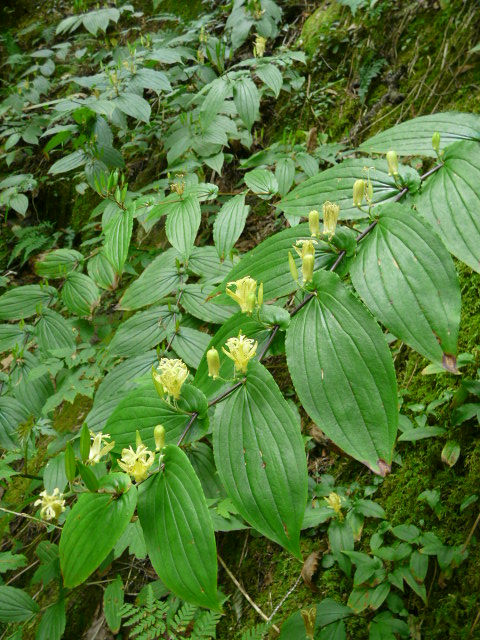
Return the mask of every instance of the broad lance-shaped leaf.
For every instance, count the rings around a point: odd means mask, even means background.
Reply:
[[[299,542],[300,533],[307,499],[307,467],[303,442],[298,423],[270,373],[259,363],[251,361],[248,366],[245,382],[218,405],[215,414],[213,431],[215,460],[220,478],[231,500],[241,515],[261,533],[284,547],[299,559],[302,557]]]
[[[142,485],[139,493],[138,514],[144,533],[148,554],[155,570],[166,586],[183,599],[194,604],[219,610],[220,606],[217,595],[217,563],[215,537],[212,523],[201,485],[186,454],[175,445],[167,445],[162,452],[162,469]]]
[[[358,253],[350,268],[353,285],[373,314],[396,336],[430,360],[442,364],[448,370],[455,372],[455,359],[460,318],[461,298],[457,275],[452,259],[443,244],[426,221],[409,208],[398,204],[388,204],[382,210],[376,226],[362,242]]]
[[[85,581],[106,558],[126,528],[135,510],[137,499],[137,493],[136,488],[130,485],[127,489],[129,482],[128,476],[122,472],[108,475],[108,486],[103,488],[109,493],[85,493],[80,496],[67,518],[61,535],[59,548],[60,558],[60,564],[65,586],[72,589]],[[116,493],[119,489],[123,491],[120,495]]]
[[[194,196],[187,196],[187,197],[170,205],[165,227],[168,239],[184,258],[188,258],[192,251],[194,243],[201,219],[201,211],[198,199]]]
[[[456,141],[468,139],[480,141],[480,116],[476,114],[453,112],[445,112],[418,117],[394,126],[373,136],[360,145],[359,149],[363,151],[385,153],[393,149],[400,155],[419,155],[437,157],[432,145],[432,137],[435,132],[440,133],[440,150]]]
[[[228,255],[243,231],[250,207],[245,204],[245,194],[240,194],[227,201],[218,213],[214,223],[213,234],[214,241],[218,254],[221,260]]]
[[[476,271],[480,272],[480,163],[480,146],[478,142],[462,141],[448,146],[442,158],[443,166],[427,180],[415,202],[417,210],[429,221],[444,243],[448,250],[460,260]]]
[[[314,283],[317,293],[293,318],[287,331],[286,348],[288,367],[297,393],[306,411],[331,440],[348,454],[366,465],[377,474],[385,475],[390,468],[397,429],[398,418],[396,381],[393,361],[382,331],[365,307],[347,290],[335,273],[320,271],[314,275]]]
[[[114,220],[110,222],[105,230],[105,245],[104,247],[105,255],[114,268],[117,274],[121,274],[123,269],[124,264],[127,258],[133,226],[133,208],[129,207],[126,211],[122,211],[118,212]]]

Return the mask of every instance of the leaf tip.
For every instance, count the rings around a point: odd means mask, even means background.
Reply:
[[[455,356],[451,354],[446,354],[444,353],[442,357],[442,365],[444,369],[451,373],[455,374],[459,373],[457,366],[457,360]]]

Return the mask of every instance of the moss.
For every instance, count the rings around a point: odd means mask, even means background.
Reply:
[[[81,428],[84,420],[91,408],[93,402],[92,399],[82,395],[78,395],[73,403],[64,402],[60,410],[54,417],[53,426],[57,432],[62,433],[70,431],[75,431]]]
[[[339,31],[338,28],[340,17],[342,13],[342,6],[335,2],[329,3],[322,2],[321,6],[319,7],[308,17],[303,26],[300,38],[300,42],[308,56],[312,56],[317,50],[320,45],[324,45],[327,41],[331,45],[333,40],[339,40],[344,34],[344,30]]]
[[[75,232],[80,232],[89,221],[91,213],[95,207],[99,204],[100,198],[93,190],[88,188],[83,195],[77,195],[74,201],[71,213],[71,220],[70,224]]]

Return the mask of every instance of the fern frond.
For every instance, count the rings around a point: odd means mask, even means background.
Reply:
[[[263,640],[264,636],[268,631],[271,625],[272,624],[266,623],[262,623],[257,625],[253,628],[248,630],[242,635],[241,640]]]

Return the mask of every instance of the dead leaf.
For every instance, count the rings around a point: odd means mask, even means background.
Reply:
[[[304,563],[301,573],[303,579],[308,588],[314,592],[318,592],[318,589],[312,580],[318,568],[320,558],[322,554],[318,551],[313,551],[307,558]]]

